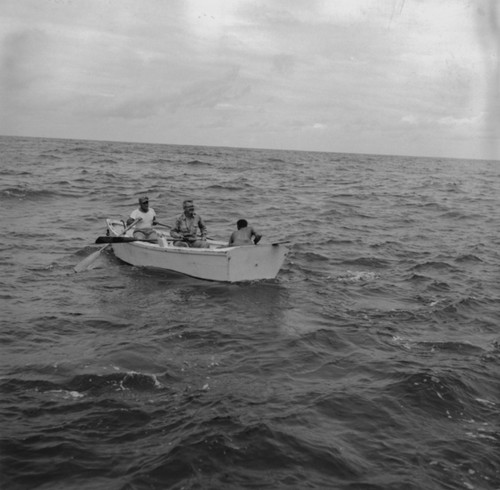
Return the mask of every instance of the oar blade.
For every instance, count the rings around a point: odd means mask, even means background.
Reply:
[[[99,256],[102,251],[111,245],[109,244],[101,248],[97,251],[91,254],[74,267],[74,272],[81,272],[87,270],[92,264]],[[141,221],[141,218],[136,218],[131,224],[126,227],[122,233],[122,235],[126,233],[129,229],[131,229],[137,222]]]
[[[74,268],[74,272],[78,273],[89,269],[90,267],[100,255],[103,249],[107,247],[102,247],[102,248],[91,254],[77,264]]]

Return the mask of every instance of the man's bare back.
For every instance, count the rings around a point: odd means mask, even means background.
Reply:
[[[229,246],[249,245],[256,244],[259,242],[262,236],[254,230],[252,226],[247,226],[246,220],[240,220],[238,223],[238,230],[234,231],[231,235],[229,242]]]

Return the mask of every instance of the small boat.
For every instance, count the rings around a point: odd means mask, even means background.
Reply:
[[[133,229],[127,230],[123,222],[118,220],[107,219],[107,241],[112,246],[115,256],[124,262],[136,266],[172,271],[196,278],[213,281],[234,282],[274,279],[282,266],[289,250],[285,242],[278,242],[270,244],[235,246],[229,247],[225,241],[207,240],[210,248],[191,248],[174,246],[174,241],[169,232],[164,232],[156,229],[158,240],[148,241],[134,240],[132,236]]]

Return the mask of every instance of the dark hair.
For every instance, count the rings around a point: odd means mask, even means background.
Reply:
[[[241,219],[237,221],[237,228],[240,229],[245,227],[249,224],[248,223],[245,219]]]

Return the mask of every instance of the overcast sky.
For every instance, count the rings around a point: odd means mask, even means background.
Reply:
[[[497,0],[0,0],[0,134],[180,144],[477,158],[500,158],[499,41],[497,30],[500,20]]]

